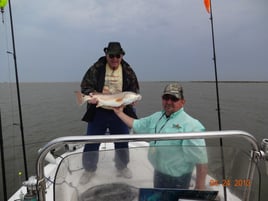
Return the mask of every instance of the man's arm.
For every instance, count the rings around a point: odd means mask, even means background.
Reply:
[[[208,166],[207,168],[207,164],[196,164],[196,184],[195,189],[202,190],[206,189],[205,188],[205,184],[207,172]]]
[[[130,128],[134,127],[133,126],[133,123],[134,119],[130,117],[123,112],[123,108],[125,107],[121,106],[119,107],[113,108],[114,111],[117,116]]]

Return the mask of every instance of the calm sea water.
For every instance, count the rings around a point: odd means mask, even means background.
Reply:
[[[22,110],[27,156],[27,160],[29,176],[35,174],[35,163],[38,149],[46,143],[51,140],[58,137],[85,134],[86,124],[80,120],[85,110],[85,106],[79,107],[76,103],[74,91],[79,89],[79,83],[22,83],[20,86],[21,92]],[[253,134],[259,142],[264,138],[268,138],[267,134],[268,128],[268,83],[248,83],[219,83],[219,90],[221,113],[221,122],[223,130],[242,130]],[[0,107],[1,111],[4,143],[8,195],[13,194],[20,185],[24,178],[24,170],[22,158],[21,135],[19,124],[16,90],[15,84],[4,83],[0,83]],[[184,92],[186,100],[185,110],[194,117],[200,120],[208,130],[219,130],[217,113],[216,90],[214,83],[194,82],[183,82]],[[161,109],[161,94],[163,89],[167,82],[141,82],[140,85],[143,98],[141,102],[137,105],[137,112],[140,117],[148,115],[156,111]],[[267,176],[263,174],[262,178],[263,186],[268,185],[268,180]],[[2,178],[0,183],[0,200],[3,200],[2,195]],[[268,194],[263,189],[262,200],[264,201]],[[260,171],[264,172],[263,164]],[[244,142],[236,141],[238,145]],[[2,177],[2,171],[1,169],[0,179]],[[19,172],[23,173],[20,177]]]

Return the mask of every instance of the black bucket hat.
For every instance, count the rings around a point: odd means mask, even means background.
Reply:
[[[122,48],[119,42],[109,42],[108,47],[106,47],[104,48],[104,52],[107,54],[120,54],[125,55],[125,52]]]

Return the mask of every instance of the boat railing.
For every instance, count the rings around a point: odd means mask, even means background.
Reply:
[[[164,140],[195,139],[210,139],[233,138],[241,138],[245,140],[250,143],[251,147],[251,151],[250,160],[247,173],[247,179],[251,182],[254,176],[256,162],[257,164],[260,159],[267,159],[268,147],[268,141],[264,140],[261,146],[258,145],[256,138],[252,135],[246,132],[238,130],[230,130],[228,131],[213,131],[201,132],[183,133],[161,134],[154,135],[150,134],[146,134],[118,135],[86,136],[75,136],[61,137],[51,141],[44,146],[39,152],[39,154],[36,165],[37,170],[37,181],[38,197],[40,201],[45,201],[45,190],[46,186],[44,172],[45,158],[49,152],[63,146],[70,144],[83,144],[98,143],[121,142],[128,142],[147,141],[145,142],[154,141]],[[243,197],[243,201],[249,201],[250,196],[251,186],[248,186],[245,190]]]

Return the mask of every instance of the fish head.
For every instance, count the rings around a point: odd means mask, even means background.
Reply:
[[[126,93],[124,96],[124,105],[127,105],[137,101],[141,100],[142,96],[139,94],[134,93],[132,92],[128,92],[130,93]]]
[[[136,101],[140,101],[142,98],[143,97],[139,94],[136,94]]]

